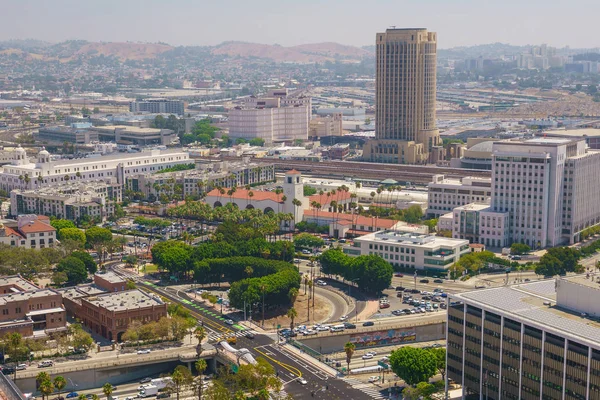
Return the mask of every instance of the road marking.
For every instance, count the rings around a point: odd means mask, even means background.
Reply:
[[[256,351],[277,364],[286,369],[292,373],[300,377],[302,376],[302,372],[298,369],[294,367],[277,360],[274,358],[268,355],[262,351],[257,348],[255,348]]]

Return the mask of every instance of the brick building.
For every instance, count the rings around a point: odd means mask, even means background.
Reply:
[[[100,288],[108,292],[117,292],[126,290],[126,280],[113,272],[105,272],[103,273],[99,272],[94,275],[94,283]]]
[[[18,275],[1,277],[0,280],[0,315],[0,337],[9,332],[20,332],[24,337],[41,336],[66,329],[66,313],[60,293],[51,289],[41,289]]]
[[[157,321],[161,318],[167,315],[167,305],[159,297],[148,294],[138,289],[111,293],[107,293],[86,297],[81,297],[80,302],[80,314],[76,315],[82,322],[86,326],[90,328],[93,332],[109,339],[119,341],[131,322],[137,320],[146,323],[153,321]]]

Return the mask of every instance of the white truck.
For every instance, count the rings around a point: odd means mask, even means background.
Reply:
[[[164,388],[172,383],[172,378],[170,377],[165,377],[161,378],[152,379],[149,385],[155,386],[160,390]]]
[[[158,394],[159,389],[157,386],[151,385],[147,385],[149,386],[146,386],[138,393],[138,397],[143,398],[154,396]]]

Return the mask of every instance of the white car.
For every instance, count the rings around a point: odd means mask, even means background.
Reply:
[[[234,321],[230,319],[228,319],[224,322],[229,325],[233,325],[234,323]]]
[[[298,382],[303,385],[305,385],[309,382],[305,381],[307,380],[301,377],[300,376],[297,380],[297,382]]]
[[[371,355],[373,354],[367,353],[362,356],[363,361],[364,360],[374,359],[372,358],[375,356]]]
[[[151,350],[149,349],[142,349],[137,351],[137,354],[150,354],[151,352]],[[113,398],[114,400],[114,395]]]
[[[377,355],[377,352],[375,351],[370,351],[365,354],[369,354],[373,356]]]
[[[369,376],[368,382],[370,383],[374,383],[379,381],[380,377],[378,376],[371,376],[370,378]]]
[[[343,316],[339,318],[341,319],[338,320],[343,321],[344,321],[348,320],[348,316],[346,315]]]
[[[18,370],[25,370],[27,367],[27,365],[25,364],[18,364],[15,369]]]
[[[327,284],[326,282],[321,280],[317,280],[317,285],[324,286],[328,285]]]
[[[329,327],[325,326],[320,326],[316,328],[314,328],[318,331],[328,331],[329,329]]]

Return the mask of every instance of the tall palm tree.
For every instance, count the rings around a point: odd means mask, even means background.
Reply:
[[[344,346],[344,351],[346,354],[347,370],[347,374],[351,373],[350,372],[350,363],[353,355],[356,349],[356,347],[353,343],[349,342],[347,342]]]
[[[54,386],[58,393],[58,397],[60,397],[60,395],[63,389],[66,387],[67,383],[66,379],[62,376],[56,376],[54,379],[54,383],[53,381]]]
[[[108,382],[104,384],[102,388],[103,392],[107,398],[108,399],[110,400],[112,397],[113,390],[113,386],[109,383]]]
[[[307,321],[310,321],[310,307],[311,293],[313,286],[313,282],[312,280],[308,280],[309,296],[307,300]],[[314,317],[314,308],[313,310],[313,319]]]
[[[202,376],[203,372],[207,369],[207,364],[206,360],[202,359],[200,359],[195,362],[195,366],[198,373],[198,385],[197,383],[198,389],[198,400],[202,400],[202,396],[203,386]]]
[[[201,326],[197,326],[194,332],[194,335],[198,341],[198,353],[199,355],[202,351],[202,340],[204,340],[205,339],[207,335],[206,330]]]
[[[44,380],[39,383],[39,389],[38,389],[42,395],[42,400],[45,396],[47,398],[52,394],[54,390],[54,386],[51,380],[47,379],[48,380]]]
[[[265,313],[265,297],[266,285],[264,284],[263,283],[260,287],[260,288],[262,292],[262,326],[264,329]]]
[[[294,325],[295,318],[298,316],[298,313],[294,307],[292,307],[287,311],[286,316],[291,319],[290,325],[290,329],[292,329],[293,331]]]

